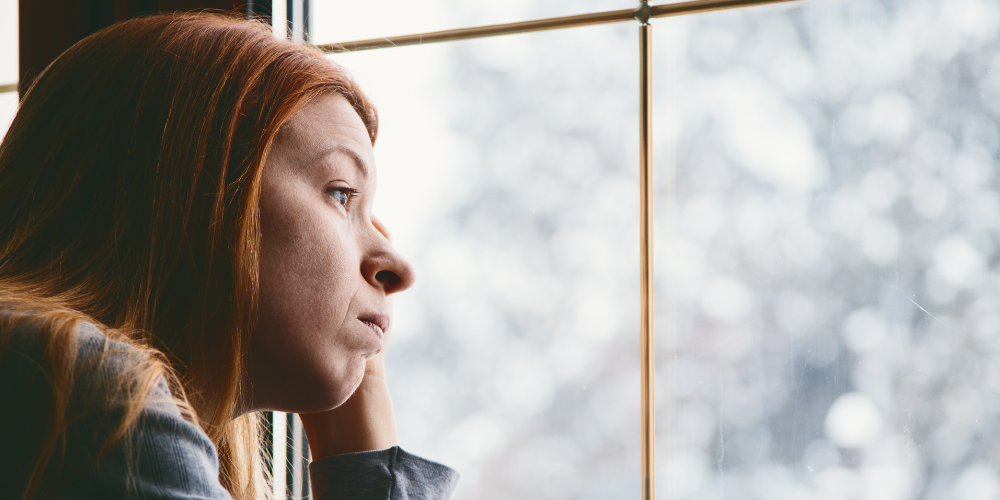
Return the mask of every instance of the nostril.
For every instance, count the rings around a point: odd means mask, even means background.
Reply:
[[[399,276],[395,273],[387,270],[383,270],[376,273],[375,278],[379,283],[381,283],[388,288],[394,288],[399,284],[401,280]]]

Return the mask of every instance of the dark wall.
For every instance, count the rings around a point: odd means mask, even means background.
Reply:
[[[113,23],[135,17],[163,12],[210,9],[235,11],[240,13],[270,11],[270,0],[253,2],[245,0],[19,0],[19,92],[23,95],[35,77],[55,58],[79,40]]]

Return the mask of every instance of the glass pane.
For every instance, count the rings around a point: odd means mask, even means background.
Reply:
[[[418,285],[397,297],[394,332],[388,348],[389,373],[403,447],[457,468],[462,475],[456,499],[599,499],[636,497],[639,491],[637,200],[637,37],[634,25],[620,25],[334,56],[356,75],[379,107],[381,127],[375,151],[379,169],[379,190],[374,211],[393,231],[397,248],[415,264]]]
[[[18,80],[18,0],[0,0],[0,85],[14,83]]]
[[[17,82],[18,78],[18,7],[17,0],[0,0],[0,85],[12,84]],[[0,139],[5,134],[17,108],[17,92],[5,92],[0,94]]]
[[[660,498],[735,499],[826,499],[995,498],[1000,496],[998,413],[1000,409],[1000,275],[997,268],[1000,213],[996,171],[1000,104],[1000,3],[983,0],[853,0],[726,12],[656,23],[659,101],[669,108],[661,112],[660,171],[677,162],[676,200],[661,175],[658,260],[659,298]]]
[[[639,2],[632,0],[565,0],[540,2],[529,0],[515,0],[480,2],[449,0],[423,0],[419,2],[404,0],[385,0],[377,3],[353,1],[317,1],[312,3],[313,41],[318,44],[425,32],[492,24],[523,21],[533,19],[630,8],[634,8]]]

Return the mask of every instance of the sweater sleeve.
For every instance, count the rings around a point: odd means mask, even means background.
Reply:
[[[90,468],[73,478],[57,498],[64,499],[114,498],[134,498],[146,500],[231,500],[230,495],[221,485],[218,478],[219,468],[216,448],[200,428],[182,418],[177,406],[167,402],[148,405],[143,409],[133,433]],[[391,449],[335,456],[319,460],[309,465],[315,500],[448,500],[457,482],[458,476],[454,470],[408,453],[396,446]],[[87,418],[75,423],[68,432],[70,456],[76,450],[96,450],[93,437],[103,440],[111,431],[109,423],[118,419]],[[166,391],[166,386],[161,386],[158,392]]]
[[[44,472],[37,497],[65,500],[104,498],[125,498],[155,500],[231,500],[230,493],[220,484],[218,454],[214,445],[200,427],[184,419],[164,382],[155,387],[152,400],[142,408],[132,430],[97,459],[97,453],[122,420],[121,410],[106,412],[70,412],[67,428]],[[50,376],[43,360],[44,345],[35,324],[23,324],[7,333],[6,342],[0,346],[0,402],[0,429],[0,451],[0,498],[21,498],[52,414]],[[311,466],[316,499],[383,500],[447,499],[458,476],[451,469],[419,458],[396,448],[386,450],[346,455],[319,460]],[[104,350],[107,342],[116,352],[126,352],[129,346],[109,340],[93,325],[83,324],[79,330],[79,360],[85,364]],[[107,386],[97,381],[91,373],[84,373],[75,386],[70,407],[77,402],[110,397]],[[111,369],[125,369],[128,357],[112,358]],[[19,411],[3,411],[14,407]]]
[[[314,500],[448,500],[458,482],[458,473],[449,467],[413,455],[396,446],[388,449],[331,456],[312,462],[309,467]]]
[[[143,409],[132,432],[96,462],[88,466],[82,458],[99,448],[98,440],[103,441],[112,430],[107,421],[115,422],[117,418],[88,417],[72,424],[67,433],[67,456],[75,463],[65,469],[82,471],[70,476],[56,498],[65,499],[113,498],[134,498],[148,500],[229,500],[232,496],[220,485],[217,453],[213,444],[200,428],[182,418],[176,406],[171,404],[155,404]]]
[[[108,371],[127,370],[130,362],[128,345],[108,340],[94,325],[84,324],[80,327],[78,359],[81,365],[88,367],[75,382],[67,414],[67,425],[62,441],[48,463],[37,498],[56,498],[61,500],[103,498],[130,498],[148,500],[231,500],[230,494],[219,482],[218,456],[214,445],[200,427],[184,418],[172,399],[166,382],[161,380],[153,390],[149,400],[141,409],[131,429],[101,456],[98,452],[118,428],[124,416],[125,407],[117,403],[105,411],[80,410],[84,408],[100,408],[92,402],[112,397],[112,386],[105,382]],[[50,393],[37,344],[22,334],[20,356],[7,358],[3,371],[15,370],[33,389],[23,393],[19,406],[27,412],[21,415],[27,423],[45,421],[51,408],[47,402]],[[92,363],[106,348],[112,353],[103,364]]]

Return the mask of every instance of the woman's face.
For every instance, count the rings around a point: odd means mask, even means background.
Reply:
[[[364,375],[366,361],[383,349],[391,318],[390,294],[409,288],[414,278],[409,264],[391,248],[385,231],[369,212],[377,186],[372,146],[365,125],[345,98],[332,94],[306,106],[290,118],[277,137],[263,170],[259,205],[261,230],[259,322],[251,341],[248,374],[250,394],[246,410],[270,409],[299,412],[323,411],[340,405],[355,391]]]

